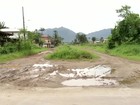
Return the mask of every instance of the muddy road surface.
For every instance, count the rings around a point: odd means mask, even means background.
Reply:
[[[5,84],[10,86],[33,87],[49,87],[54,88],[68,86],[83,86],[104,87],[140,87],[140,62],[130,61],[125,59],[104,54],[93,51],[93,53],[95,53],[101,57],[98,60],[94,61],[86,61],[72,60],[68,61],[64,60],[46,60],[45,61],[44,56],[49,53],[52,53],[53,51],[51,48],[50,50],[42,52],[38,54],[29,57],[18,59],[1,64],[0,65],[0,84],[4,85]],[[100,72],[104,71],[102,74]],[[96,84],[91,84],[94,82]],[[84,83],[80,85],[79,83]],[[74,85],[74,84],[78,84],[79,85]]]
[[[46,54],[54,52],[53,50],[49,50],[29,57],[18,59],[1,64],[0,65],[0,105],[103,105],[101,104],[108,105],[139,105],[140,101],[140,88],[139,90],[140,84],[140,62],[131,61],[117,57],[112,56],[92,51],[101,57],[95,61],[85,61],[73,60],[69,61],[61,60],[45,60],[44,57]]]

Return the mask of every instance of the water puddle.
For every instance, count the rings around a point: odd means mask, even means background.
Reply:
[[[108,66],[104,65],[98,65],[98,66],[91,68],[93,67],[90,67],[82,69],[74,69],[70,70],[74,73],[66,74],[61,74],[59,72],[59,75],[62,75],[61,76],[69,78],[69,80],[64,81],[60,84],[62,84],[66,86],[99,86],[114,85],[118,85],[118,82],[116,80],[110,79],[105,79],[101,77],[104,77],[109,74],[110,74],[112,69]]]
[[[114,86],[118,85],[118,82],[116,80],[108,78],[105,78],[109,73],[110,75],[113,70],[114,69],[110,69],[112,68],[106,65],[100,65],[93,67],[89,67],[81,69],[66,69],[62,70],[64,69],[58,66],[60,65],[52,65],[48,62],[49,63],[41,64],[34,64],[33,67],[32,71],[30,71],[30,75],[31,74],[33,75],[31,76],[35,78],[38,77],[38,72],[42,73],[48,70],[49,72],[45,77],[44,76],[45,80],[58,79],[66,80],[60,83],[63,85],[66,86]],[[50,68],[52,69],[49,69]]]
[[[98,77],[102,77],[106,76],[106,75],[111,73],[111,68],[105,65],[98,65],[98,66],[91,68],[93,67],[90,67],[82,69],[69,69],[67,70],[72,72],[73,73],[64,74],[60,73],[58,74],[64,77],[68,77],[66,78],[71,77],[81,77],[81,78],[85,77],[89,78],[90,77],[96,77],[94,78]]]
[[[62,82],[63,85],[68,86],[103,86],[114,85],[118,85],[117,81],[115,80],[108,79],[104,79],[98,78],[99,79],[95,78],[90,78],[92,79],[73,79]]]
[[[80,77],[101,77],[106,76],[106,75],[111,73],[111,68],[105,65],[99,65],[97,66],[92,68],[92,67],[81,69],[72,69],[72,71],[76,72],[76,75]]]
[[[47,63],[45,64],[34,64],[33,67],[38,68],[44,68],[49,67],[53,67],[53,65]]]

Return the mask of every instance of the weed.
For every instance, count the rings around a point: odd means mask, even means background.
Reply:
[[[66,45],[58,47],[56,51],[52,54],[50,54],[44,58],[53,59],[90,59],[94,58],[92,54],[87,51],[83,50],[82,50],[77,46],[73,46]]]

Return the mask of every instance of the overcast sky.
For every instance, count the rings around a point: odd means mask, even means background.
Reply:
[[[81,32],[88,33],[100,30],[106,28],[112,28],[115,26],[115,22],[119,20],[118,15],[115,10],[120,9],[122,5],[127,5],[131,6],[131,10],[136,13],[140,13],[140,0],[0,0],[0,21],[4,21],[6,25],[7,26],[11,28],[22,28],[22,12],[21,7],[24,6],[26,27],[30,30],[38,29],[42,27],[45,28],[49,28],[60,27],[62,26],[70,29],[76,32]]]

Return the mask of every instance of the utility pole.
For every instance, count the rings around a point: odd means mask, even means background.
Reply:
[[[22,13],[23,25],[23,29],[24,39],[25,41],[25,24],[24,11],[24,7],[22,5]]]

